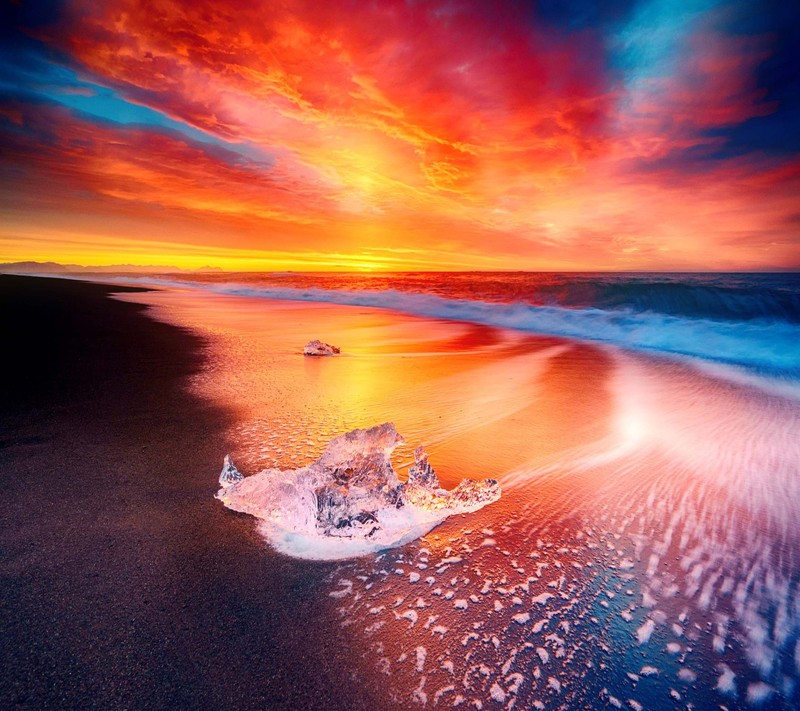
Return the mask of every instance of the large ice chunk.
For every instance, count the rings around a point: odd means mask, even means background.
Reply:
[[[418,448],[407,481],[402,483],[390,464],[391,452],[403,440],[391,422],[367,429],[357,429],[333,439],[319,459],[307,466],[291,470],[269,469],[238,480],[220,477],[221,488],[216,495],[228,508],[254,515],[262,520],[262,530],[275,548],[289,555],[314,559],[341,559],[403,544],[426,533],[450,515],[472,512],[500,498],[499,482],[491,479],[481,481],[463,480],[452,492],[443,489],[422,447]],[[226,456],[226,468],[233,466]]]
[[[312,340],[304,346],[304,355],[309,356],[331,356],[340,353],[340,349],[337,347],[323,342],[319,340]]]

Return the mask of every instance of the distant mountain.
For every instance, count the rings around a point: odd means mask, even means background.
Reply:
[[[126,264],[99,266],[85,266],[73,264],[62,264],[51,262],[24,261],[22,262],[0,263],[0,273],[29,274],[62,273],[145,273],[150,274],[208,272],[222,272],[222,268],[210,266],[204,266],[197,269],[184,269],[172,266],[146,265],[147,266]]]

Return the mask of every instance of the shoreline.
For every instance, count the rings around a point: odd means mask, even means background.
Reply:
[[[0,687],[0,705],[7,707],[116,708],[311,708],[350,709],[374,707],[366,691],[350,682],[349,656],[318,603],[317,589],[330,566],[311,566],[271,554],[247,518],[232,515],[213,499],[230,413],[190,393],[186,383],[203,365],[205,344],[199,336],[145,316],[145,307],[108,297],[131,289],[76,281],[0,275],[0,332],[13,347],[10,384],[0,406],[0,465],[7,474],[5,504],[0,515],[1,570],[4,593]]]

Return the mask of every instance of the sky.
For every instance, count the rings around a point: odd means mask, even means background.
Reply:
[[[38,260],[91,265],[127,263],[251,270],[634,270],[750,271],[800,269],[800,4],[778,0],[723,2],[715,0],[366,1],[162,0],[11,0],[3,5],[0,41],[0,261]]]

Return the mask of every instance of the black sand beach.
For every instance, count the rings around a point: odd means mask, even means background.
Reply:
[[[190,333],[146,318],[142,306],[108,299],[109,287],[66,280],[5,276],[0,277],[0,330],[7,364],[0,408],[0,462],[4,493],[0,517],[0,569],[2,590],[0,707],[173,709],[178,708],[376,708],[350,675],[346,645],[318,606],[319,582],[331,568],[277,557],[266,549],[249,517],[233,515],[212,499],[225,443],[226,413],[188,393],[185,383],[203,362],[203,341]]]

